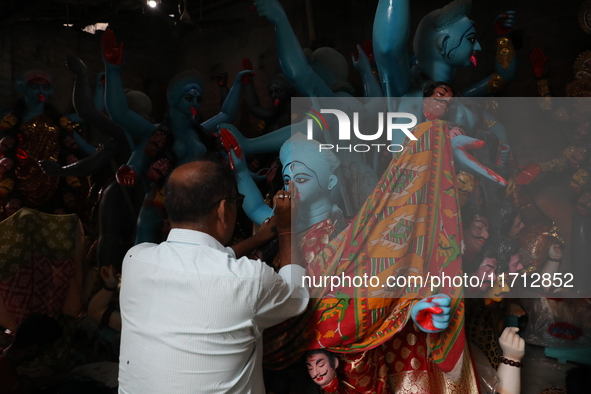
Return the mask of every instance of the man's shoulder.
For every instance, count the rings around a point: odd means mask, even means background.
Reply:
[[[151,243],[146,242],[146,243],[137,244],[130,248],[127,254],[128,255],[133,255],[134,253],[138,253],[147,250],[153,249],[159,246],[159,244]]]
[[[249,273],[254,276],[259,277],[266,275],[273,274],[274,270],[265,263],[260,260],[252,260],[247,257],[235,258],[232,254],[229,257],[230,264],[234,265],[238,270],[245,273]]]

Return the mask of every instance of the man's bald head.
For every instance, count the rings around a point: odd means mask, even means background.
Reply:
[[[173,171],[168,180],[165,193],[165,204],[169,219],[173,227],[179,223],[203,223],[214,206],[222,200],[236,196],[237,188],[235,178],[228,165],[217,160],[205,158],[180,166]]]

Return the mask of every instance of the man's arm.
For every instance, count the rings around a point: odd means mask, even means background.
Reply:
[[[275,223],[275,219],[271,218],[269,221],[263,222],[259,230],[256,234],[249,238],[232,246],[231,247],[235,254],[237,259],[241,257],[246,256],[267,243],[273,240],[277,235],[277,229]]]
[[[291,223],[292,217],[296,217],[298,208],[297,189],[290,183],[289,192],[279,191],[274,198],[276,222],[279,239],[279,275],[269,276],[270,268],[266,267],[262,280],[262,287],[256,313],[255,319],[261,329],[275,325],[289,318],[303,313],[307,306],[309,299],[309,293],[303,285],[303,277],[305,273],[305,269],[301,264],[297,254],[291,251],[293,233]]]

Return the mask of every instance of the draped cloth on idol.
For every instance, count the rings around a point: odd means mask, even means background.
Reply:
[[[406,149],[395,156],[376,187],[350,225],[341,233],[329,241],[334,224],[328,219],[317,224],[298,236],[299,246],[307,262],[307,275],[326,276],[375,276],[380,279],[377,287],[349,286],[331,291],[329,286],[310,289],[312,299],[306,313],[265,331],[265,363],[269,368],[280,369],[297,360],[308,349],[321,348],[340,353],[342,358],[354,358],[365,351],[385,352],[383,345],[389,342],[393,347],[406,325],[412,336],[421,335],[424,339],[424,348],[415,340],[411,345],[414,357],[400,357],[398,362],[391,360],[397,372],[424,370],[436,366],[440,371],[449,372],[461,364],[464,347],[464,305],[461,288],[447,286],[431,289],[430,283],[415,287],[416,282],[404,287],[383,287],[388,276],[422,277],[461,275],[461,224],[451,144],[447,134],[447,123],[439,120],[419,124],[413,131],[417,141],[407,141]],[[428,335],[414,329],[410,315],[411,308],[416,301],[437,293],[446,293],[452,298],[450,326],[441,333]],[[375,357],[377,364],[349,370],[347,379],[356,380],[363,374],[372,373],[383,382],[387,379],[383,364],[388,357]]]

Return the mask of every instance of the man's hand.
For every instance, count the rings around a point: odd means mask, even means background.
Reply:
[[[276,218],[277,217],[273,216],[264,221],[255,235],[258,239],[265,243],[266,243],[274,239],[278,234],[276,223]]]
[[[499,343],[501,347],[504,357],[510,360],[518,362],[522,360],[525,352],[525,342],[517,333],[520,329],[516,327],[506,327],[503,332],[499,339]]]
[[[411,316],[413,320],[419,327],[423,331],[429,333],[437,333],[443,331],[448,327],[450,319],[450,310],[451,298],[444,294],[437,294],[420,301],[416,304],[414,306],[411,311]]]
[[[286,232],[290,233],[292,230],[291,224],[293,219],[297,214],[298,208],[297,189],[291,181],[289,184],[289,191],[285,191],[281,190],[277,192],[273,199],[274,205],[274,216],[276,217],[277,229],[278,233],[281,234]]]
[[[113,288],[117,286],[118,286],[119,281],[116,275],[115,276],[115,271],[113,265],[109,265],[111,266],[105,266],[101,267],[100,272],[100,274],[104,282],[106,287]]]
[[[279,190],[273,199],[274,203],[274,215],[276,219],[279,242],[279,264],[277,268],[280,269],[289,264],[297,264],[303,266],[303,262],[296,255],[291,253],[292,245],[292,218],[296,217],[298,209],[297,188],[290,182],[288,191]]]

